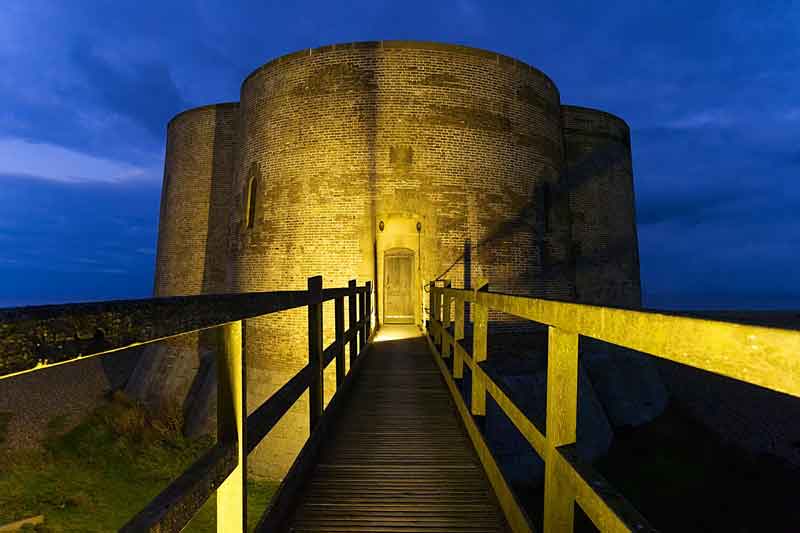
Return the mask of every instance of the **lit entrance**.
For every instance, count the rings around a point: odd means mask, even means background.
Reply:
[[[384,256],[384,322],[388,324],[414,324],[413,289],[413,276],[414,252],[406,249],[387,251]]]

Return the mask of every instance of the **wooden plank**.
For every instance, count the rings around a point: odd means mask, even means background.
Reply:
[[[462,427],[441,376],[426,346],[422,336],[395,342],[373,344],[355,382],[346,407],[324,444],[314,471],[296,501],[289,520],[276,531],[438,531],[452,533],[467,531],[508,531],[508,525],[468,437]]]
[[[335,299],[335,340],[336,376],[337,392],[342,385],[345,376],[344,337],[344,298],[340,297]]]
[[[472,304],[472,310],[474,326],[473,331],[473,348],[471,360],[474,366],[486,360],[487,356],[488,330],[488,318],[489,308],[477,301]],[[485,416],[485,401],[486,389],[480,374],[474,372],[471,377],[472,388],[470,397],[471,413],[477,416]],[[475,292],[489,291],[489,285],[487,281],[481,280],[476,284]]]
[[[453,377],[456,379],[463,379],[463,367],[464,363],[463,350],[459,349],[459,341],[464,339],[465,319],[465,304],[463,296],[461,293],[454,296],[455,302],[454,348],[453,353],[454,360],[453,367]]]
[[[0,532],[15,532],[20,530],[23,526],[28,525],[36,525],[44,523],[44,515],[36,515],[38,516],[33,516],[2,525],[0,525]]]
[[[545,533],[555,533],[573,530],[575,493],[569,472],[565,471],[562,462],[558,461],[556,447],[574,443],[576,439],[576,425],[578,378],[578,334],[549,327],[548,347],[546,407],[546,433],[547,445],[545,451],[545,494],[543,527]]]
[[[575,489],[577,502],[600,531],[612,533],[655,533],[656,531],[638,511],[597,472],[578,458],[576,446],[572,444],[559,447],[557,461],[565,463],[558,469],[570,473],[571,482]]]
[[[667,314],[657,312],[577,304],[492,293],[481,293],[476,296],[480,303],[493,309],[621,346],[795,396],[800,396],[800,331],[735,323]]]
[[[307,365],[247,417],[247,453],[249,454],[263,439],[306,390],[309,380],[310,370]]]
[[[348,333],[352,333],[349,346],[349,366],[351,369],[354,365],[357,357],[358,351],[357,328],[357,295],[355,291],[356,287],[356,280],[350,280],[348,283],[348,288],[352,291],[348,298]]]
[[[484,439],[463,399],[444,362],[440,357],[438,352],[430,337],[426,337],[432,355],[446,383],[453,401],[460,415],[460,419],[470,438],[472,446],[476,453],[497,498],[510,528],[516,533],[528,533],[533,531],[530,521],[504,477],[492,453]]]
[[[255,529],[256,532],[271,532],[276,531],[292,509],[300,488],[305,484],[317,460],[322,445],[341,413],[347,401],[358,375],[363,361],[367,360],[373,345],[371,336],[367,348],[360,357],[355,360],[344,380],[342,387],[338,390],[329,403],[321,420],[306,442],[273,496],[269,505],[260,519]]]
[[[238,463],[229,476],[222,482],[217,491],[217,531],[221,533],[245,533],[247,524],[247,464],[246,383],[245,366],[242,353],[243,341],[243,320],[220,326],[221,341],[217,354],[218,389],[217,396],[217,429],[218,441],[236,445],[237,451]]]
[[[359,351],[361,351],[365,348],[367,340],[366,331],[366,296],[365,292],[360,292],[358,295],[359,325],[360,323],[359,336]]]
[[[516,405],[511,398],[509,393],[502,384],[498,377],[490,368],[478,365],[472,367],[474,373],[479,374],[485,385],[487,391],[498,406],[541,458],[545,459],[547,451],[547,442],[545,437],[523,412]]]
[[[451,298],[446,291],[442,291],[442,328],[444,331],[448,331],[451,323],[450,313],[451,309]],[[446,338],[442,338],[442,357],[446,359],[450,357],[453,339],[448,333]],[[445,288],[449,288],[451,285],[451,281],[447,280],[443,283]]]
[[[325,370],[323,343],[323,312],[321,296],[322,290],[322,276],[315,276],[307,279],[310,300],[308,310],[308,322],[309,390],[309,421],[310,433],[316,427],[322,415],[324,408],[324,368]]]
[[[307,291],[279,291],[262,293],[173,297],[0,309],[0,379],[45,367],[111,352],[227,323],[303,306],[308,303]]]
[[[123,533],[138,533],[142,532],[163,533],[179,533],[196,513],[209,497],[238,465],[237,445],[229,442],[216,444],[165,489],[141,511],[124,525],[119,531]]]

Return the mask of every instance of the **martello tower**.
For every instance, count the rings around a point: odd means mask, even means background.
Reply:
[[[207,106],[182,112],[169,122],[160,217],[155,296],[304,289],[309,276],[323,274],[325,286],[345,286],[349,279],[372,280],[375,288],[377,321],[419,323],[425,318],[423,284],[441,276],[458,288],[485,277],[497,292],[634,307],[640,305],[639,267],[634,211],[629,130],[624,121],[603,111],[561,105],[557,87],[544,73],[515,59],[476,48],[424,42],[384,41],[332,45],[282,56],[253,71],[242,83],[240,102]],[[214,388],[205,365],[211,345],[199,336],[151,348],[135,373],[128,388],[143,398],[192,406],[188,429],[198,432],[204,426]],[[248,397],[257,406],[306,364],[306,315],[299,310],[247,322]],[[254,473],[280,478],[307,436],[307,399],[303,397],[250,460]],[[333,324],[325,324],[326,344],[333,340]],[[495,324],[511,326],[506,316],[491,316]],[[332,375],[326,377],[326,392],[334,390]]]

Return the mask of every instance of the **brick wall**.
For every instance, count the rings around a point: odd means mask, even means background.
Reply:
[[[577,301],[584,303],[640,307],[641,303],[640,277],[629,128],[622,119],[603,111],[573,106],[563,106],[562,110],[570,208],[572,215],[572,237],[575,249]]]
[[[161,202],[154,291],[154,296],[175,296],[228,291],[225,276],[227,260],[224,255],[227,232],[226,218],[230,210],[232,168],[238,104],[218,104],[190,110],[176,116],[167,126],[167,144]],[[197,387],[198,372],[212,355],[214,338],[210,332],[186,335],[147,346],[144,353],[127,386],[129,393],[154,407],[180,408],[184,406],[188,395]]]
[[[342,286],[355,277],[360,283],[374,278],[382,250],[374,249],[377,221],[390,216],[421,221],[423,229],[415,252],[421,260],[422,279],[435,279],[462,256],[467,238],[473,243],[471,278],[489,278],[497,291],[567,298],[573,294],[571,276],[561,265],[569,263],[569,213],[554,204],[548,225],[536,211],[544,182],[557,191],[563,162],[558,89],[539,71],[516,60],[490,52],[449,45],[387,41],[325,47],[284,56],[256,70],[242,85],[240,137],[231,221],[230,251],[233,291],[303,289],[308,276],[323,274],[325,286]],[[248,322],[249,389],[252,409],[306,364],[306,310],[299,310]],[[280,478],[308,434],[305,398],[252,457],[254,473]],[[253,178],[258,182],[255,226],[247,229],[244,217],[248,186]],[[325,343],[332,341],[332,307],[326,307]],[[463,285],[463,264],[447,275],[457,287]]]
[[[605,113],[560,105],[558,90],[543,73],[514,59],[488,51],[434,43],[387,41],[337,45],[302,51],[277,58],[253,72],[242,84],[241,105],[209,106],[178,115],[169,125],[156,278],[156,295],[305,289],[307,277],[322,274],[325,286],[345,286],[350,279],[377,280],[377,300],[383,295],[379,269],[387,247],[406,247],[415,253],[416,282],[442,277],[458,287],[485,277],[497,292],[574,300],[576,278],[584,301],[619,294],[638,301],[638,267],[627,125]],[[248,409],[254,409],[307,363],[306,309],[247,321]],[[250,457],[252,474],[280,479],[308,435],[307,394]],[[324,305],[325,345],[333,341],[333,302]],[[586,156],[601,152],[613,155],[610,165],[581,166]],[[618,265],[596,266],[618,247],[622,250]],[[326,402],[335,389],[333,364],[326,372]],[[248,192],[256,184],[252,225],[247,224]],[[511,317],[492,314],[494,327],[512,324]],[[194,350],[202,352],[209,341],[194,337]],[[415,290],[415,309],[422,307],[421,290]],[[378,237],[378,223],[383,220],[386,228]],[[571,210],[580,216],[575,225]],[[418,221],[423,231],[413,233]]]

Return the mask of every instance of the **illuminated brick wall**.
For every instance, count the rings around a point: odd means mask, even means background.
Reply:
[[[440,276],[459,287],[486,277],[495,291],[568,300],[575,298],[574,239],[592,243],[591,226],[573,232],[564,166],[562,112],[557,88],[543,73],[517,60],[488,51],[434,43],[387,41],[329,46],[281,56],[253,72],[242,85],[240,106],[200,108],[178,116],[170,123],[157,266],[156,295],[305,289],[308,276],[323,274],[324,286],[345,286],[350,279],[377,281],[376,312],[382,316],[382,263],[385,250],[407,248],[414,253],[415,321],[423,321],[421,283]],[[254,409],[307,363],[306,309],[247,321],[248,407]],[[309,433],[306,394],[250,457],[252,474],[281,478]],[[333,340],[333,302],[325,304],[325,345]],[[256,190],[252,227],[247,223],[248,193],[254,181]],[[334,390],[333,364],[326,373],[326,402]],[[469,272],[465,272],[464,250],[469,242]],[[509,324],[507,316],[491,315],[495,323]],[[591,209],[589,201],[580,200],[571,207]]]
[[[546,181],[557,191],[562,162],[559,96],[554,84],[541,72],[508,57],[480,50],[428,43],[384,42],[344,45],[304,51],[279,58],[252,73],[242,86],[240,139],[232,229],[233,288],[237,291],[303,289],[308,276],[322,274],[326,286],[342,286],[351,278],[373,279],[384,250],[374,249],[377,222],[387,219],[387,235],[405,219],[420,220],[423,229],[419,237],[410,233],[405,241],[421,261],[421,279],[433,279],[461,257],[467,238],[474,244],[471,278],[488,277],[497,291],[568,298],[572,295],[571,277],[541,263],[566,260],[569,250],[569,216],[553,216],[547,228],[536,215],[537,192]],[[306,310],[248,322],[249,387],[252,408],[306,364]],[[277,428],[264,448],[255,453],[252,463],[256,472],[279,477],[308,433],[305,401]],[[254,227],[248,230],[243,217],[250,179],[258,180],[258,202]],[[446,275],[459,287],[463,282],[463,266]],[[325,322],[326,343],[332,339],[332,319]]]

